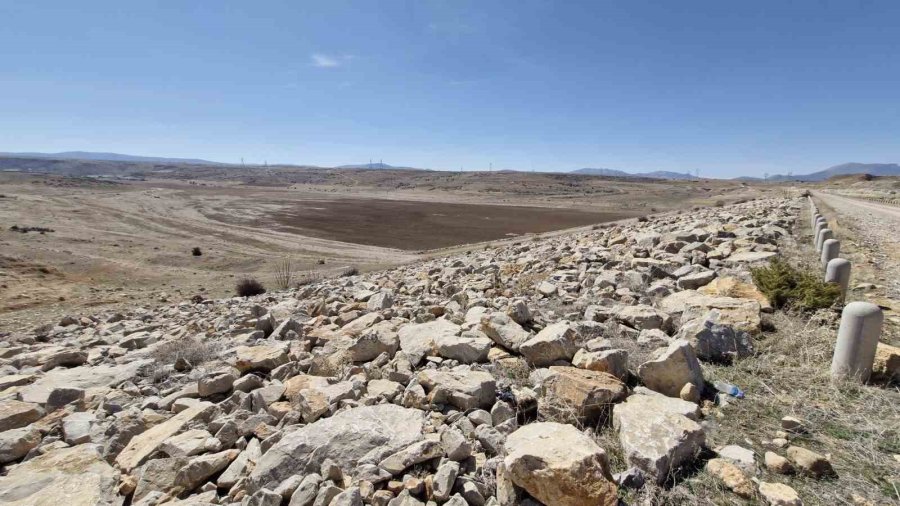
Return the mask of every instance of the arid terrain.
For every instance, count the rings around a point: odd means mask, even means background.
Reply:
[[[665,181],[532,173],[457,173],[399,170],[325,169],[273,167],[269,169],[133,163],[0,159],[4,172],[0,173],[0,328],[34,324],[51,315],[55,318],[89,308],[162,303],[194,296],[221,297],[230,295],[238,278],[252,275],[273,289],[276,269],[288,259],[299,278],[329,276],[349,267],[366,271],[493,242],[535,239],[558,231],[663,212],[709,206],[780,192],[776,188],[726,181]],[[43,233],[10,230],[14,226],[52,229]],[[192,255],[193,247],[200,247],[201,256]]]
[[[187,300],[180,292],[150,308],[138,301],[113,307],[70,308],[71,315],[10,329],[0,344],[0,502],[21,506],[51,506],[76,497],[85,505],[363,506],[677,505],[688,504],[875,506],[899,501],[900,438],[900,349],[893,329],[881,336],[869,383],[829,373],[840,314],[834,286],[810,282],[785,305],[756,277],[781,259],[822,276],[810,244],[810,201],[797,190],[777,197],[650,215],[644,219],[543,234],[536,240],[510,239],[433,251],[398,266],[313,280],[299,287],[253,296]],[[91,213],[120,216],[91,230],[88,217],[77,220],[86,241],[101,230],[140,251],[170,235],[185,240],[158,269],[183,260],[179,273],[204,272],[179,251],[197,231],[241,244],[227,251],[249,257],[274,242],[287,251],[293,234],[271,231],[258,243],[251,242],[256,228],[208,218],[199,210],[232,205],[217,192],[172,198],[180,189],[113,187],[101,207],[90,192]],[[48,201],[84,210],[77,188]],[[221,243],[210,240],[201,259],[215,258]],[[31,230],[21,235],[46,240],[59,232]],[[796,274],[780,274],[785,289]],[[808,294],[826,299],[808,306]],[[121,233],[136,224],[143,234]],[[253,197],[273,196],[251,187]],[[853,291],[851,301],[868,295]]]

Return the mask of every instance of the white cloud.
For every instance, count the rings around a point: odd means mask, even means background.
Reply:
[[[316,67],[327,68],[332,68],[340,66],[342,63],[341,59],[327,55],[319,53],[315,53],[311,55],[312,65]]]

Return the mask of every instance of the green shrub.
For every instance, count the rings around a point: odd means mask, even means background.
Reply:
[[[803,310],[812,310],[830,307],[837,301],[840,295],[840,288],[835,284],[822,282],[817,275],[811,272],[801,270],[789,264],[785,260],[775,259],[769,266],[751,269],[753,280],[762,293],[766,296],[773,307],[778,308],[788,306]]]

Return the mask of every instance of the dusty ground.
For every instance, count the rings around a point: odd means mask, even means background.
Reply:
[[[319,237],[332,240],[407,250],[424,250],[543,232],[635,217],[635,212],[600,212],[571,209],[551,209],[539,207],[486,205],[356,198],[310,199],[288,205],[262,219],[248,220],[248,225],[267,227],[307,236]]]
[[[649,214],[736,201],[778,191],[776,187],[755,187],[737,182],[628,180],[558,174],[506,173],[449,173],[412,171],[275,168],[268,171],[196,167],[148,167],[144,164],[77,164],[78,171],[66,165],[62,173],[116,174],[115,179],[15,172],[0,172],[0,331],[43,323],[67,314],[94,312],[101,307],[149,305],[188,299],[194,294],[220,298],[231,294],[236,279],[247,274],[274,288],[276,266],[288,258],[299,273],[331,276],[350,265],[366,271],[464,248],[486,241],[502,241]],[[9,227],[47,227],[53,232],[15,232]],[[193,247],[201,247],[201,257],[190,254]]]

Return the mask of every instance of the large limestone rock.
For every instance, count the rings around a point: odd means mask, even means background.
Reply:
[[[482,333],[477,331],[466,331],[459,336],[455,336],[447,334],[438,335],[435,339],[435,346],[437,354],[443,358],[455,360],[466,364],[486,361],[492,344],[492,340]]]
[[[528,362],[539,367],[547,366],[559,361],[571,361],[577,350],[576,342],[578,335],[576,329],[567,322],[563,321],[549,325],[538,333],[521,344],[519,350]]]
[[[619,349],[614,349],[598,351],[590,351],[580,348],[571,361],[575,367],[595,371],[608,373],[624,381],[628,375],[627,362],[628,364],[628,355],[627,351]]]
[[[679,339],[671,343],[668,348],[660,350],[654,359],[644,363],[639,367],[638,374],[645,386],[653,390],[671,397],[678,397],[682,389],[686,383],[691,383],[702,392],[704,384],[703,374],[698,360],[689,342]]]
[[[123,364],[112,366],[83,366],[66,369],[62,368],[53,369],[32,383],[21,388],[18,393],[20,400],[45,405],[53,391],[59,388],[69,388],[82,389],[89,396],[104,390],[134,377],[140,368],[149,363],[149,360],[134,360]]]
[[[388,456],[407,447],[423,438],[424,412],[391,404],[359,407],[343,411],[329,418],[320,420],[287,433],[262,456],[250,476],[250,485],[254,491],[272,484],[272,489],[292,475],[318,472],[325,458],[330,459],[342,469],[352,469],[363,463],[376,464]]]
[[[532,496],[545,504],[557,506],[611,506],[617,504],[617,488],[612,479],[606,452],[589,437],[570,425],[548,422],[528,424],[512,433],[507,439],[505,446],[507,453],[503,465],[513,484],[525,490]]]
[[[606,416],[612,404],[625,398],[627,390],[621,381],[610,374],[565,366],[552,366],[548,377],[543,381],[543,395],[539,402],[539,410],[545,418],[588,423],[593,423]]]
[[[159,449],[163,442],[180,432],[188,423],[210,416],[216,406],[207,402],[193,401],[192,405],[166,421],[152,427],[146,431],[134,437],[116,458],[116,464],[124,471],[129,471],[140,465],[151,455]]]
[[[619,435],[619,439],[629,464],[639,468],[656,479],[657,483],[663,484],[678,468],[694,459],[704,443],[705,435],[701,426],[695,421],[682,414],[682,408],[661,396],[653,395],[633,395],[626,402],[618,404],[613,408],[613,424]]]
[[[616,314],[616,318],[634,328],[640,330],[646,330],[659,329],[665,331],[671,326],[671,317],[666,313],[649,306],[641,305],[620,307]]]
[[[367,303],[367,308],[372,311],[378,311],[390,308],[394,303],[393,294],[389,291],[381,291],[371,296]]]
[[[733,277],[718,277],[710,283],[698,289],[700,293],[713,296],[720,296],[753,300],[759,303],[762,311],[770,311],[773,309],[766,296],[752,283],[745,283]]]
[[[756,264],[766,262],[777,256],[777,252],[765,251],[741,251],[743,252],[738,252],[731,255],[726,259],[726,265],[751,264]]]
[[[286,364],[289,357],[282,346],[242,346],[237,348],[234,366],[243,374],[254,371],[260,371],[267,372],[281,365]]]
[[[453,370],[438,370],[430,369],[421,371],[417,377],[420,383],[430,395],[433,403],[449,403],[460,409],[465,410],[476,408],[489,408],[493,405],[496,395],[496,381],[490,373],[482,371],[473,371],[460,368]]]
[[[38,366],[44,371],[49,371],[57,367],[71,367],[80,366],[86,363],[88,358],[88,352],[75,348],[69,348],[61,346],[50,346],[36,351],[19,355],[13,359],[13,364],[18,368]]]
[[[699,406],[693,402],[667,396],[638,387],[635,391],[635,394],[628,397],[627,401],[633,410],[638,411],[642,410],[651,411],[664,411],[665,413],[678,414],[695,421],[699,422],[701,413]]]
[[[36,404],[12,400],[0,401],[0,432],[23,427],[40,419],[43,415],[43,410]]]
[[[336,347],[344,345],[352,362],[367,362],[373,360],[382,353],[387,353],[389,357],[393,357],[400,345],[398,334],[390,322],[381,322],[365,330],[356,338],[351,337],[340,339]]]
[[[496,343],[511,351],[518,351],[519,347],[523,343],[532,335],[505,313],[496,312],[482,316],[481,321],[481,330]]]
[[[661,300],[659,304],[660,309],[668,313],[682,313],[681,321],[685,322],[702,317],[714,309],[718,311],[720,324],[729,325],[738,330],[754,333],[759,331],[761,322],[760,313],[760,303],[754,299],[707,295],[694,290],[685,290],[668,296]]]
[[[182,468],[178,470],[175,479],[176,486],[185,491],[192,491],[211,477],[227,468],[230,463],[238,456],[240,450],[231,449],[216,453],[203,455],[193,458]]]
[[[407,356],[413,365],[418,364],[424,357],[435,353],[435,342],[455,339],[461,331],[461,327],[445,319],[439,319],[426,323],[407,325],[399,329],[400,348]]]
[[[719,323],[720,317],[718,310],[712,310],[703,317],[684,323],[678,333],[678,338],[686,340],[690,343],[698,358],[709,361],[729,363],[736,359],[741,359],[753,355],[754,347],[752,338],[748,332],[730,326]]]
[[[41,442],[41,435],[39,430],[32,426],[8,430],[0,433],[0,464],[5,464],[19,459],[23,457]]]
[[[132,498],[133,502],[137,502],[144,497],[153,492],[160,492],[174,496],[181,492],[180,488],[176,485],[176,477],[180,469],[187,465],[188,458],[164,458],[152,459],[133,471],[132,475],[136,481],[134,493]]]
[[[0,478],[0,504],[11,506],[120,506],[124,500],[116,492],[120,474],[102,459],[99,450],[95,445],[84,444],[68,448],[58,449],[32,459],[10,469],[7,475]]]

